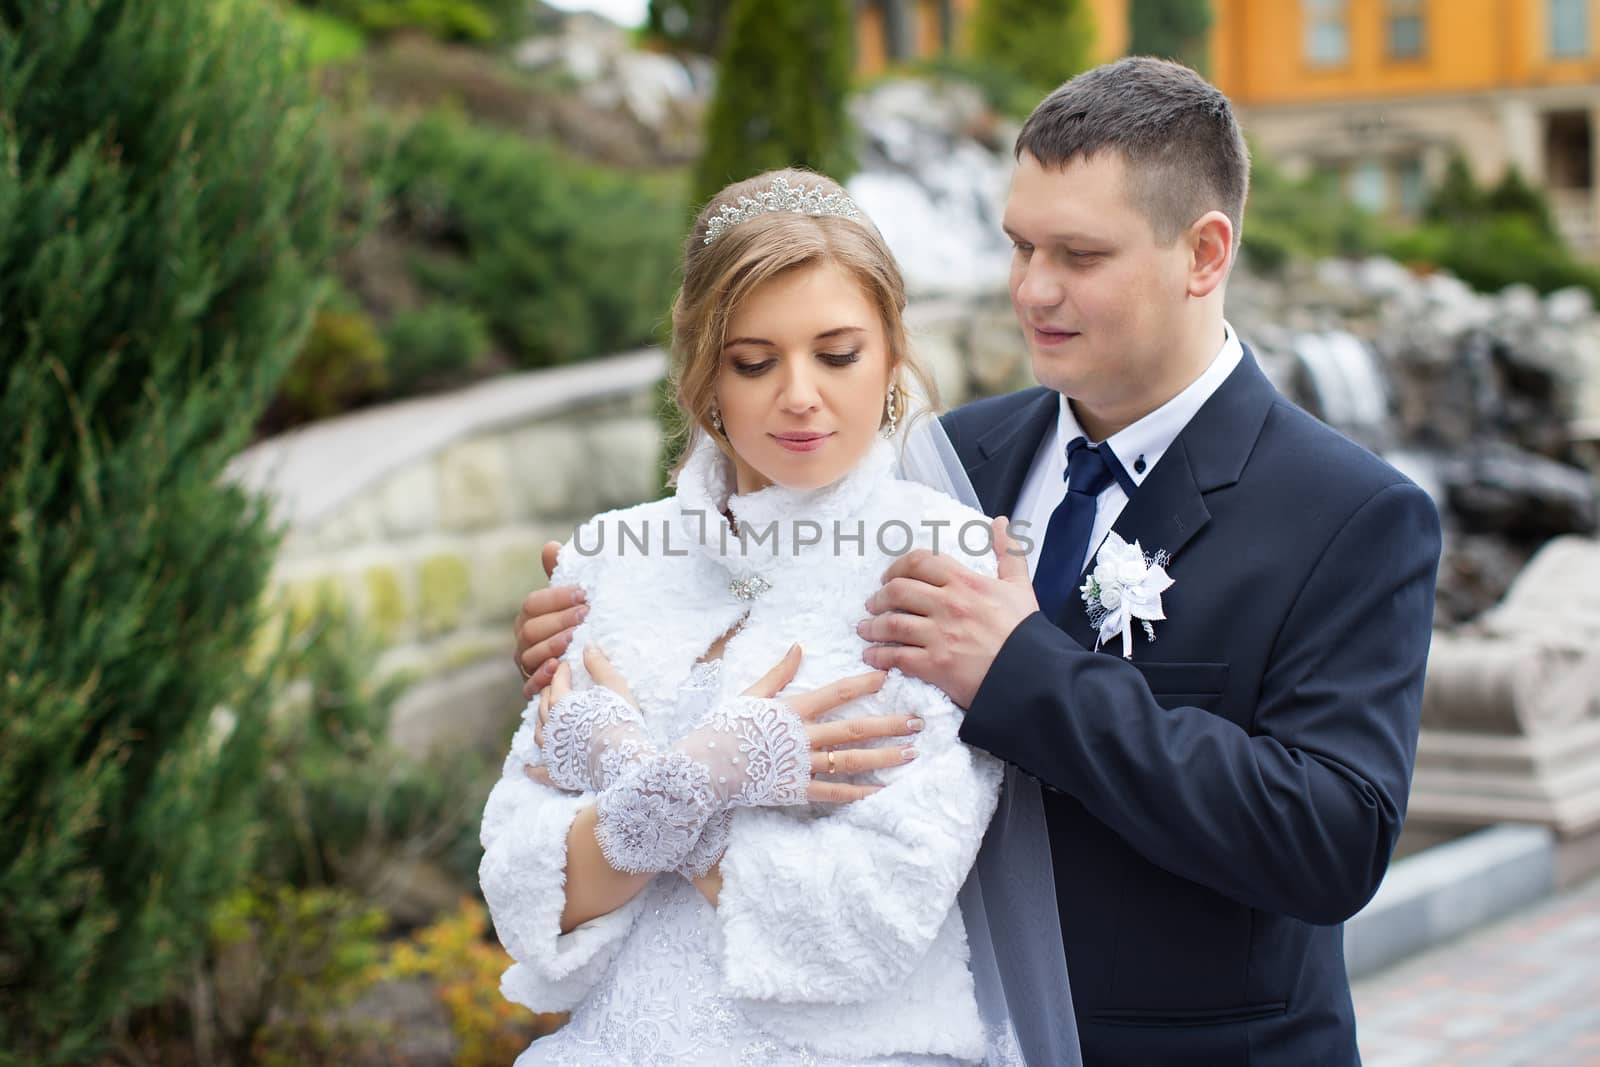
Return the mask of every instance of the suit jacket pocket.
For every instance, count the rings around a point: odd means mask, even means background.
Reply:
[[[1188,696],[1200,698],[1213,698],[1224,692],[1229,668],[1226,663],[1167,662],[1140,662],[1136,657],[1132,663],[1143,674],[1150,689],[1165,704],[1175,697]]]
[[[1287,1003],[1281,1001],[1242,1005],[1227,1008],[1181,1011],[1135,1010],[1089,1012],[1089,1018],[1102,1025],[1156,1028],[1194,1027],[1237,1024],[1281,1016],[1286,1013]]]

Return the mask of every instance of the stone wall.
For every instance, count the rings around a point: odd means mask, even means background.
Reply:
[[[236,459],[231,471],[243,483],[267,491],[286,530],[272,579],[278,602],[298,620],[308,619],[319,598],[331,595],[352,607],[385,645],[380,672],[404,671],[416,679],[396,713],[395,736],[409,747],[425,748],[447,733],[496,734],[507,708],[518,704],[517,676],[508,656],[511,623],[523,595],[543,582],[538,547],[548,539],[565,540],[576,523],[596,512],[652,496],[658,435],[651,409],[651,387],[665,371],[662,353],[647,351],[580,366],[512,376],[452,394],[356,413],[258,444]]]
[[[663,352],[648,350],[567,367],[503,377],[453,394],[403,402],[336,418],[260,443],[237,457],[229,471],[238,482],[267,493],[286,532],[272,580],[275,603],[302,623],[322,598],[331,595],[351,607],[384,643],[380,673],[405,672],[414,680],[396,710],[393,730],[400,744],[421,751],[443,740],[501,750],[510,718],[521,707],[520,682],[511,660],[511,625],[523,596],[545,583],[538,552],[546,540],[566,540],[579,522],[598,512],[653,498],[660,443],[652,392],[667,367]],[[992,300],[921,304],[907,316],[919,353],[935,374],[945,404],[1030,383],[1025,354],[1006,305]]]

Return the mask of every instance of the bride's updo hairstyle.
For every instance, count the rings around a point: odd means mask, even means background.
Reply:
[[[876,227],[853,205],[842,187],[830,178],[799,168],[768,172],[725,187],[702,208],[685,242],[683,280],[673,305],[671,382],[688,437],[681,455],[686,458],[703,435],[708,435],[727,453],[730,445],[711,428],[714,391],[728,324],[743,300],[761,285],[787,271],[832,262],[854,278],[881,317],[890,356],[890,381],[896,385],[896,418],[903,421],[907,414],[906,387],[908,375],[933,409],[939,404],[934,381],[912,354],[903,319],[906,302],[905,284],[896,262]]]

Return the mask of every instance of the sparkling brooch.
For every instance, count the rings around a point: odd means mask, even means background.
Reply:
[[[767,592],[771,587],[770,583],[759,575],[750,575],[745,577],[735,578],[730,582],[730,592],[740,600],[752,601]]]
[[[709,244],[733,226],[766,213],[789,212],[809,216],[834,216],[857,220],[863,217],[848,196],[837,193],[825,193],[821,187],[792,186],[784,177],[773,178],[769,189],[756,194],[754,198],[741,196],[736,205],[724,205],[708,221],[704,243]]]

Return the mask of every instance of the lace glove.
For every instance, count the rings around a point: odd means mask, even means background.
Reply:
[[[781,700],[741,696],[716,707],[694,730],[670,750],[647,757],[626,768],[598,797],[596,837],[605,858],[616,870],[634,873],[682,869],[695,878],[707,871],[723,853],[731,821],[729,808],[805,804],[811,777],[809,741],[802,720]]]
[[[616,781],[624,771],[656,753],[647,735],[641,713],[610,688],[599,686],[570,692],[552,705],[546,718],[541,758],[552,783],[560,789],[577,792],[600,792]]]
[[[544,764],[555,786],[572,791],[601,792],[630,768],[657,754],[644,732],[643,718],[637,710],[609,688],[598,687],[569,693],[549,709],[542,749],[533,740],[534,724],[526,723],[518,732],[513,747],[518,764]],[[704,876],[720,859],[731,831],[732,811],[724,809],[715,811],[675,872],[693,880]],[[532,746],[533,753],[521,754],[519,749]],[[526,734],[526,744],[519,746],[516,741]]]

